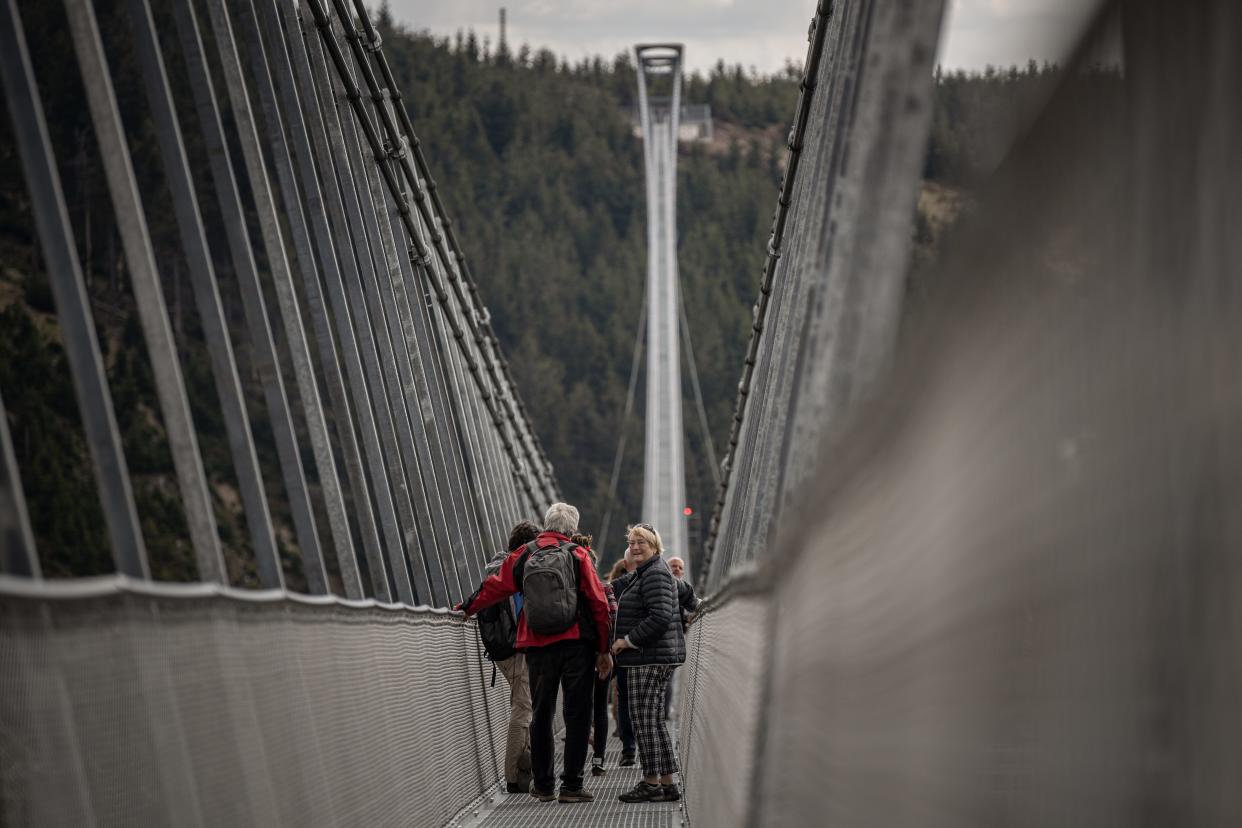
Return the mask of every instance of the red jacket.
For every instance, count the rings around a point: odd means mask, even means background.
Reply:
[[[586,551],[579,545],[573,551],[579,566],[579,601],[585,600],[587,609],[595,624],[598,652],[605,653],[609,650],[610,621],[609,608],[602,585]],[[504,561],[498,573],[488,576],[483,582],[476,596],[461,608],[470,616],[521,591],[515,577],[515,568],[524,567],[528,549],[524,546],[511,553]],[[526,626],[526,615],[523,611],[518,618],[516,646],[519,650],[545,646],[564,640],[577,640],[581,638],[580,624],[576,622],[563,632],[555,635],[538,635]],[[556,532],[544,531],[533,541],[540,548],[547,548],[569,543],[569,537]]]

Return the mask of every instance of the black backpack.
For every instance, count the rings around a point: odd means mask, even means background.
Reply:
[[[505,660],[517,654],[516,645],[517,625],[513,610],[512,598],[510,598],[477,612],[477,621],[480,638],[488,659],[494,662]],[[487,565],[485,572],[490,575],[498,571],[506,556],[501,555]]]
[[[538,635],[554,635],[564,632],[579,620],[578,583],[578,560],[574,552],[577,547],[571,543],[540,549],[535,541],[528,546],[522,577],[523,609],[528,627]]]

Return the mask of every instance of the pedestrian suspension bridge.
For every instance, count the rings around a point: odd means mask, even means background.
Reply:
[[[547,804],[499,793],[508,693],[491,685],[472,622],[446,608],[472,590],[515,519],[536,518],[561,494],[508,370],[453,223],[362,0],[119,0],[128,24],[103,31],[90,0],[64,0],[71,50],[58,60],[80,77],[116,218],[200,579],[195,585],[154,581],[59,168],[32,52],[50,47],[25,28],[17,0],[2,0],[0,33],[4,96],[115,561],[114,577],[43,579],[6,415],[0,417],[0,818],[3,825],[1175,825],[1236,826],[1242,818],[1242,601],[1242,281],[1242,169],[1239,165],[1242,6],[1222,0],[1104,2],[1079,33],[1064,70],[1101,79],[1088,95],[1067,82],[1014,130],[1008,152],[934,262],[912,279],[913,217],[926,150],[941,2],[825,0],[810,8],[806,59],[767,251],[755,250],[757,301],[709,539],[690,561],[707,606],[691,630],[676,703],[684,801],[624,806],[609,793],[635,781],[613,767],[588,805]],[[150,226],[153,176],[168,190],[228,441],[258,590],[229,578]],[[650,333],[668,343],[660,380],[678,409],[659,437],[679,452],[674,181],[677,94],[659,117],[644,113],[654,263],[648,279],[671,301],[648,305]],[[138,78],[161,168],[136,170],[118,99],[118,78]],[[261,378],[277,466],[260,463],[237,365],[243,347]],[[226,269],[243,296],[246,341],[233,337],[218,286]],[[280,547],[296,548],[307,591],[286,589]],[[295,538],[278,538],[268,495],[281,486]]]

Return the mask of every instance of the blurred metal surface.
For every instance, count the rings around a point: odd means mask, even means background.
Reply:
[[[811,27],[800,97],[789,139],[789,153],[755,310],[752,339],[745,358],[723,480],[699,577],[711,590],[720,586],[730,569],[763,556],[788,504],[799,502],[804,482],[819,459],[817,446],[846,425],[852,404],[865,397],[883,376],[895,339],[912,235],[911,224],[931,113],[932,72],[942,4],[902,2],[831,3],[819,2]]]
[[[1103,10],[1038,121],[1016,143],[931,277],[931,304],[906,330],[896,371],[836,429],[829,422],[800,495],[782,510],[781,528],[750,578],[779,612],[754,616],[772,645],[756,745],[757,770],[749,824],[917,825],[1237,825],[1242,818],[1242,749],[1234,735],[1242,731],[1242,610],[1242,472],[1242,289],[1238,286],[1242,173],[1234,147],[1242,129],[1242,109],[1227,92],[1242,70],[1232,37],[1242,30],[1242,12],[1234,3],[1120,2]],[[727,686],[699,685],[697,716],[722,706],[742,679],[718,658],[695,668]],[[1123,33],[1123,65],[1103,70],[1088,65],[1109,20],[1119,14]]]

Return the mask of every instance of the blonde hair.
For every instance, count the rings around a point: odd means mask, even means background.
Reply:
[[[627,530],[627,540],[631,535],[636,534],[640,537],[646,540],[649,545],[655,550],[654,554],[659,555],[664,551],[661,538],[657,530],[649,524],[636,524],[631,526]]]

